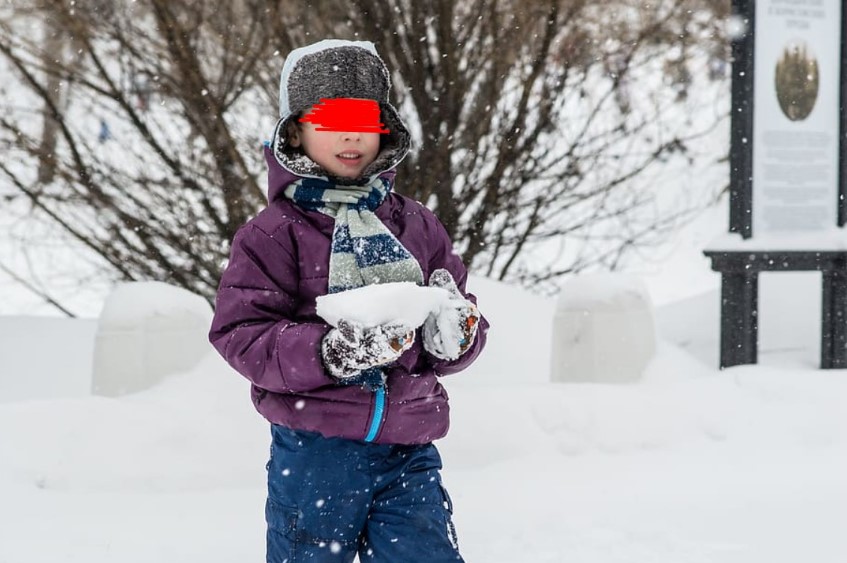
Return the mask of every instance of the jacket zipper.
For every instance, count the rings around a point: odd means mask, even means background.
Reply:
[[[376,437],[380,428],[385,408],[385,402],[386,392],[384,386],[379,386],[374,392],[374,402],[375,400],[373,415],[371,419],[368,432],[364,440],[366,442],[372,442]]]

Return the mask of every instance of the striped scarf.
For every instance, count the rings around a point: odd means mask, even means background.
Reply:
[[[283,194],[302,208],[317,211],[334,218],[335,222],[332,237],[328,281],[328,293],[335,293],[374,284],[411,281],[423,286],[423,274],[419,264],[415,258],[386,227],[373,211],[385,200],[392,187],[391,180],[377,176],[370,184],[363,186],[338,186],[328,181],[314,178],[301,178],[286,188]],[[367,385],[372,388],[382,385],[385,380],[381,369],[372,368],[362,372],[360,376],[349,379],[346,383]]]

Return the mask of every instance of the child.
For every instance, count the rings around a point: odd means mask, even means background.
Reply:
[[[265,154],[269,169],[269,205],[235,234],[229,263],[220,282],[210,340],[227,361],[251,382],[253,405],[271,423],[272,441],[268,471],[267,526],[267,561],[351,562],[357,554],[362,562],[461,561],[451,517],[453,507],[440,479],[441,460],[433,442],[448,431],[448,399],[437,377],[466,369],[484,347],[487,322],[477,312],[474,296],[464,293],[467,273],[440,221],[425,206],[392,192],[396,167],[409,151],[411,135],[397,112],[388,102],[389,74],[371,42],[326,40],[293,51],[282,66],[279,121]],[[421,328],[394,324],[369,327],[344,318],[334,329],[315,314],[317,296],[372,284],[409,281],[446,288],[451,294],[450,305],[432,313]]]

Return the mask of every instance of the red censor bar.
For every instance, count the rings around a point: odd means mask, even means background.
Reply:
[[[391,131],[384,129],[385,124],[380,122],[380,107],[376,101],[367,99],[336,98],[334,99],[321,99],[319,103],[314,105],[308,114],[298,120],[302,123],[314,123],[317,131],[360,132],[386,134]]]

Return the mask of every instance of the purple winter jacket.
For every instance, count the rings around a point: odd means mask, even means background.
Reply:
[[[437,359],[423,349],[419,329],[413,346],[386,370],[387,380],[384,408],[378,409],[375,393],[359,386],[338,385],[327,373],[321,361],[321,341],[331,327],[316,314],[316,297],[327,293],[330,243],[335,220],[319,212],[303,210],[283,195],[284,188],[298,178],[282,167],[266,147],[265,154],[269,169],[269,206],[240,228],[233,239],[229,263],[222,275],[216,299],[216,309],[209,337],[214,346],[233,368],[251,381],[253,404],[268,421],[294,429],[318,432],[326,436],[361,440],[378,424],[374,443],[409,444],[426,443],[446,435],[449,424],[448,396],[436,376],[459,372],[473,362],[485,345],[488,322],[482,317],[474,344],[458,359],[450,362]],[[392,192],[374,212],[419,262],[426,281],[434,269],[445,268],[451,273],[464,294],[468,272],[454,251],[448,234],[434,214],[420,203]],[[382,174],[394,176],[394,169]],[[474,295],[465,295],[476,303]]]

